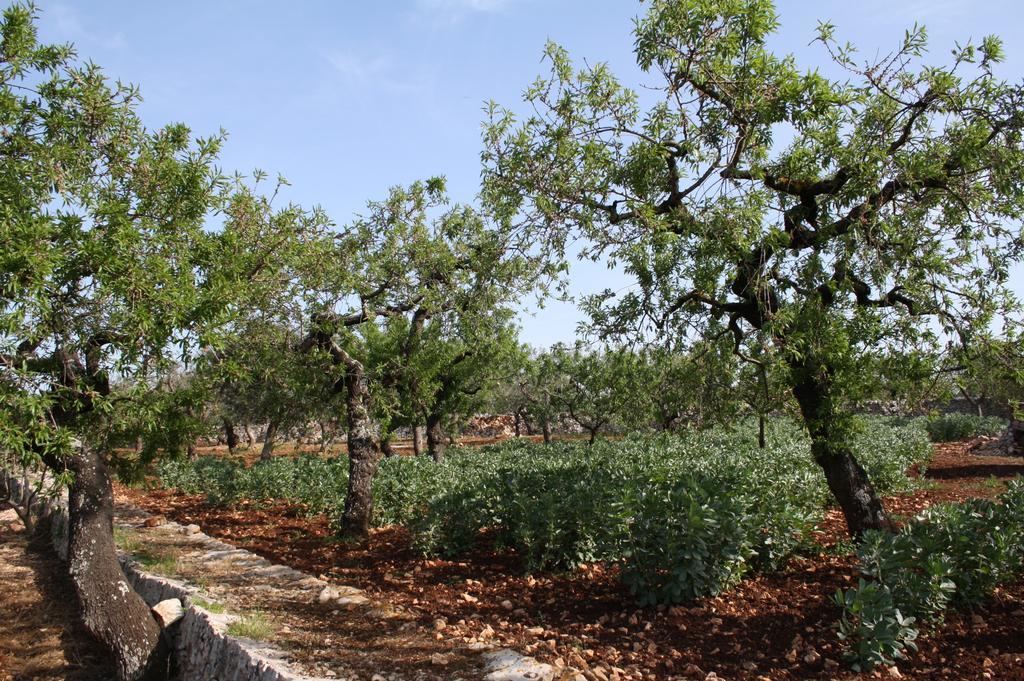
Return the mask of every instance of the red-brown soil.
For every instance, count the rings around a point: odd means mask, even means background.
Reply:
[[[513,556],[482,551],[458,561],[424,559],[410,549],[408,536],[400,527],[375,530],[367,544],[358,547],[335,541],[326,517],[303,518],[299,509],[284,503],[248,505],[233,509],[210,507],[199,497],[169,492],[122,489],[119,493],[130,502],[183,523],[198,523],[205,532],[278,562],[366,589],[372,595],[417,613],[422,630],[432,630],[440,618],[447,624],[435,634],[440,649],[479,639],[519,649],[544,660],[591,670],[587,678],[626,677],[650,679],[693,678],[764,679],[859,678],[841,666],[841,647],[833,627],[839,612],[831,599],[837,589],[857,583],[855,559],[831,547],[818,555],[794,560],[782,572],[751,577],[726,594],[685,607],[638,610],[612,570],[598,564],[566,574],[523,575]],[[966,679],[1024,679],[1024,581],[998,592],[987,608],[975,613],[952,613],[939,631],[920,640],[920,651],[896,668],[878,670],[865,678]],[[909,517],[932,504],[998,494],[1007,479],[1024,473],[1024,459],[970,455],[964,442],[937,446],[925,488],[908,496],[886,499],[887,507],[895,516]],[[846,536],[841,517],[831,512],[819,530],[822,546],[833,547]]]
[[[105,681],[114,678],[113,668],[78,622],[75,595],[64,568],[58,561],[46,536],[28,537],[20,523],[14,521],[13,512],[0,514],[0,681],[44,680]]]

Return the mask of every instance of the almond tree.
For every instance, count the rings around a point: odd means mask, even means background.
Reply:
[[[432,320],[417,359],[421,369],[420,383],[424,388],[428,451],[435,461],[443,461],[449,437],[445,427],[458,425],[457,419],[471,416],[482,405],[487,392],[509,373],[520,352],[516,328],[512,322],[513,312],[507,307],[491,305],[482,297],[470,308],[462,308]]]
[[[530,283],[529,260],[508,249],[507,232],[468,206],[447,207],[443,178],[435,178],[403,188],[393,188],[387,200],[369,203],[368,212],[335,235],[331,250],[315,253],[301,267],[303,294],[310,313],[300,350],[321,356],[335,392],[345,397],[349,464],[349,479],[340,531],[346,536],[367,537],[373,514],[372,482],[382,457],[381,428],[374,402],[382,376],[372,373],[363,354],[366,345],[358,335],[361,327],[395,317],[408,316],[407,332],[411,355],[428,319],[457,310],[470,310],[483,303],[497,306],[519,295]]]
[[[338,409],[319,377],[322,373],[321,368],[311,364],[306,357],[293,351],[301,339],[301,329],[286,326],[279,322],[273,309],[257,311],[257,316],[238,324],[221,347],[207,353],[197,375],[211,384],[209,390],[216,393],[215,407],[224,425],[230,450],[237,446],[237,435],[233,435],[235,424],[267,424],[259,461],[270,461],[277,435],[336,414]]]
[[[600,433],[611,427],[626,424],[633,425],[648,413],[635,399],[641,389],[637,382],[642,377],[640,358],[628,349],[587,350],[580,342],[571,348],[558,344],[551,349],[551,357],[561,377],[555,401],[565,413],[589,434],[589,443],[593,444]]]
[[[540,426],[544,444],[551,444],[553,426],[557,426],[561,416],[561,405],[557,397],[561,391],[564,377],[559,370],[552,350],[535,353],[524,362],[520,372],[515,376],[513,389],[518,407],[526,418],[527,424],[534,423]]]
[[[787,369],[787,381],[812,442],[812,451],[853,533],[890,525],[881,503],[848,444],[852,423],[845,407],[845,384],[858,372],[858,353],[894,342],[926,345],[938,335],[969,343],[1005,317],[1014,306],[1006,287],[1009,267],[1021,254],[1024,103],[1020,86],[1001,81],[994,72],[1004,52],[996,37],[956,47],[950,64],[926,65],[926,33],[913,27],[890,55],[862,62],[851,46],[837,42],[833,25],[819,25],[818,41],[836,79],[771,52],[765,44],[778,24],[771,0],[653,0],[634,28],[636,62],[651,81],[644,97],[615,79],[605,64],[575,68],[564,50],[551,44],[546,53],[553,71],[525,91],[530,111],[520,123],[511,111],[494,106],[485,133],[485,198],[498,214],[522,222],[526,237],[561,256],[572,239],[586,239],[585,255],[620,264],[637,279],[637,288],[619,297],[608,291],[592,302],[595,329],[607,338],[649,333],[673,341],[704,336],[713,321],[727,326],[739,355],[750,357],[748,338],[765,337]]]
[[[306,223],[296,212],[271,225],[253,222],[247,209],[263,200],[221,176],[214,166],[221,138],[193,139],[188,128],[178,123],[153,132],[144,128],[136,113],[137,90],[109,82],[97,66],[76,62],[71,47],[38,44],[33,7],[14,4],[0,19],[0,304],[0,443],[6,454],[44,465],[69,483],[68,566],[86,628],[116,660],[119,680],[159,674],[165,646],[156,619],[124,579],[113,544],[111,467],[125,463],[115,446],[147,435],[143,458],[180,449],[188,432],[186,415],[193,401],[166,387],[177,367],[192,360],[241,309],[240,293],[276,283],[266,276],[268,259]],[[207,217],[218,212],[218,230],[206,229]]]
[[[646,404],[649,410],[648,420],[660,430],[673,431],[682,428],[704,429],[719,424],[734,422],[739,413],[739,402],[735,396],[736,361],[728,344],[718,342],[698,345],[684,352],[658,347],[649,348],[642,355],[641,376],[637,382],[635,401]]]

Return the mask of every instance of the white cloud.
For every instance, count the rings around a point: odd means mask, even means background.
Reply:
[[[449,26],[459,23],[468,16],[474,14],[487,14],[503,11],[518,0],[416,0],[416,10],[417,18],[426,18],[436,26]]]
[[[894,3],[889,0],[875,0],[862,6],[864,15],[871,17],[880,22],[893,22],[910,25],[915,21],[924,25],[933,24],[951,23],[967,14],[970,10],[970,4],[961,0],[911,0],[900,3]]]
[[[125,36],[121,32],[109,33],[96,31],[86,27],[79,13],[75,8],[65,5],[57,4],[44,9],[41,16],[43,21],[50,21],[61,40],[71,42],[77,45],[87,45],[98,46],[108,49],[120,49],[126,46]]]
[[[488,12],[495,11],[509,4],[511,0],[417,0],[417,3],[422,9],[448,11],[475,11]]]
[[[388,69],[389,65],[388,59],[382,56],[366,57],[360,56],[351,52],[335,51],[327,51],[323,55],[333,69],[346,80],[357,82],[365,82],[372,78],[380,75]]]
[[[350,90],[375,91],[391,95],[408,95],[422,92],[429,88],[432,79],[420,71],[400,68],[391,57],[384,54],[366,55],[348,50],[324,50],[322,54],[327,63]]]

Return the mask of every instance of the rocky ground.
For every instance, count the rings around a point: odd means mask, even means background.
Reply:
[[[44,680],[107,681],[113,677],[113,668],[105,658],[96,651],[96,646],[78,623],[72,587],[54,553],[47,537],[29,537],[13,511],[0,512],[0,681]]]
[[[751,679],[858,678],[840,666],[840,648],[833,626],[838,613],[830,598],[837,589],[856,582],[855,560],[841,549],[845,533],[840,516],[831,513],[820,529],[821,553],[793,561],[784,572],[750,578],[729,593],[685,607],[637,610],[611,570],[596,564],[568,574],[522,575],[513,556],[482,550],[460,561],[428,560],[413,553],[402,528],[378,529],[364,546],[334,541],[326,517],[305,518],[298,509],[283,503],[227,509],[208,506],[199,498],[165,491],[123,490],[120,498],[183,523],[198,523],[205,532],[283,564],[364,590],[368,596],[401,612],[404,630],[382,633],[379,622],[352,617],[347,630],[326,619],[319,635],[303,638],[303,656],[339,655],[349,646],[383,655],[407,669],[443,659],[458,664],[458,651],[479,643],[517,648],[557,667],[582,668],[586,679],[738,678]],[[896,668],[880,670],[866,677],[937,679],[1024,679],[1024,583],[999,592],[985,611],[952,614],[940,632],[922,639],[920,652]],[[999,493],[1007,479],[1024,473],[1022,458],[971,454],[972,443],[938,445],[925,488],[911,495],[886,500],[895,515],[909,517],[931,504]],[[286,615],[320,621],[324,614],[313,609]]]

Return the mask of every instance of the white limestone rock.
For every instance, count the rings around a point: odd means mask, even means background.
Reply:
[[[184,609],[181,600],[177,598],[171,598],[162,601],[153,606],[152,611],[156,618],[162,628],[166,628],[183,617],[184,613]]]

